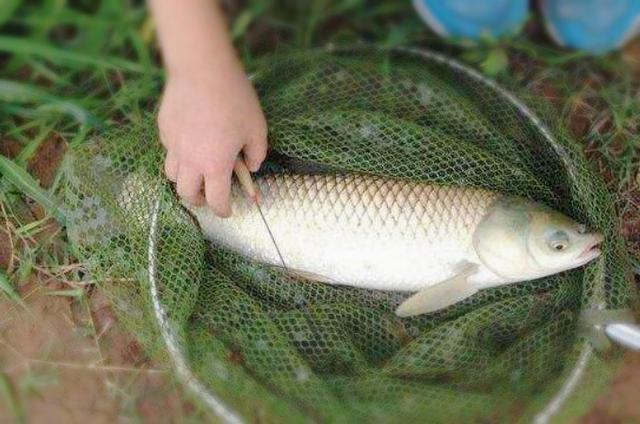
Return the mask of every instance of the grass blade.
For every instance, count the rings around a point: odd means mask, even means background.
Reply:
[[[3,0],[0,4],[0,26],[3,25],[11,19],[17,9],[21,4],[23,0]]]
[[[149,70],[139,64],[117,57],[112,57],[102,58],[98,56],[92,56],[47,45],[20,38],[7,36],[0,36],[0,51],[18,55],[33,55],[42,57],[46,59],[60,63],[69,64],[71,63],[83,65],[90,65],[98,67],[103,67],[118,68],[137,73],[149,72]]]
[[[47,292],[46,294],[50,296],[55,296],[70,297],[78,299],[82,297],[85,293],[83,289],[79,288],[75,288],[77,289],[60,290],[52,291]]]
[[[55,112],[59,114],[66,114],[71,116],[79,122],[84,124],[97,122],[97,120],[90,112],[70,101],[61,99],[50,94],[34,86],[22,83],[0,79],[0,100],[9,103],[14,103],[18,104],[25,103],[33,103],[39,105],[37,109],[46,112]]]
[[[51,196],[43,190],[35,179],[24,169],[19,166],[9,159],[4,156],[0,155],[0,174],[4,176],[8,181],[24,194],[30,197],[39,204],[60,223],[64,225],[64,217],[60,210],[55,204]]]
[[[17,303],[22,303],[22,299],[17,291],[13,286],[8,276],[5,271],[0,269],[0,291],[4,292],[7,297],[11,300]]]
[[[9,379],[4,372],[0,371],[0,398],[3,398],[6,405],[17,423],[25,423],[25,416],[24,411],[21,404],[18,399],[16,392],[13,385]]]
[[[43,125],[38,127],[37,133],[33,134],[32,138],[28,139],[27,143],[13,160],[17,165],[23,166],[31,159],[37,150],[48,137],[51,137],[51,135],[54,131],[54,127],[50,125]]]

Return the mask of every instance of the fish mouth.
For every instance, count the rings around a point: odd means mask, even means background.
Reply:
[[[584,250],[578,257],[582,264],[586,264],[599,256],[602,252],[600,246],[604,239],[602,235],[598,234],[594,234],[591,241],[587,245],[587,246]]]

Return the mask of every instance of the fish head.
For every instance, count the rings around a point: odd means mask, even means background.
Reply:
[[[476,254],[484,265],[498,275],[510,281],[523,281],[538,278],[582,266],[595,259],[601,254],[600,245],[603,241],[603,236],[597,232],[587,232],[585,225],[576,222],[570,218],[546,206],[521,198],[500,198],[490,208],[474,233],[473,243]]]

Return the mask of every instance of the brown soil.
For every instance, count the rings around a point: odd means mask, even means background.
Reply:
[[[67,143],[59,134],[53,133],[51,137],[47,138],[38,148],[29,162],[27,168],[34,177],[39,180],[40,184],[46,188],[50,187],[61,162],[67,149]]]
[[[12,158],[16,156],[20,151],[22,147],[19,143],[12,139],[5,136],[0,135],[0,154]]]
[[[19,290],[25,305],[13,303],[0,293],[0,388],[5,378],[15,399],[10,399],[0,390],[0,423],[15,422],[21,410],[28,423],[107,423],[125,421],[174,422],[193,414],[191,405],[183,400],[183,396],[166,369],[160,369],[148,359],[134,338],[123,331],[104,296],[93,287],[62,280],[47,272],[45,265],[39,264],[40,271],[33,270]],[[0,208],[0,268],[11,274],[20,264],[19,251],[39,245],[54,257],[65,250],[61,228],[51,220],[28,239],[18,238],[14,233],[16,224],[6,219],[6,208]],[[40,145],[29,162],[28,169],[44,186],[50,186],[66,150],[66,141],[54,134]],[[43,211],[36,204],[19,202],[12,204],[11,212],[22,224],[44,217]],[[0,152],[14,157],[18,152],[17,143],[0,139]],[[53,291],[66,291],[81,287],[84,294],[80,297],[54,295]]]
[[[584,416],[580,421],[581,424],[609,424],[636,423],[640,422],[640,397],[639,393],[640,381],[640,352],[630,352],[626,356],[622,365],[613,381],[609,390],[598,399],[589,413]]]
[[[626,204],[622,211],[622,224],[621,231],[623,236],[627,241],[630,247],[635,254],[640,258],[640,172],[637,177],[637,182],[635,186],[630,188],[626,196]]]
[[[631,67],[636,77],[640,77],[640,37],[637,37],[632,40],[626,44],[622,52],[622,57],[626,64]]]
[[[0,323],[0,363],[16,397],[15,405],[22,409],[29,423],[72,423],[76,422],[109,423],[125,419],[141,419],[146,422],[171,422],[185,415],[192,407],[183,401],[177,387],[172,383],[167,370],[157,368],[145,357],[135,341],[121,330],[102,296],[96,291],[81,299],[50,295],[50,290],[64,288],[63,284],[54,281],[38,282],[34,280],[20,289],[25,302],[25,307],[2,300],[0,310],[4,311]],[[1,407],[0,422],[11,422],[15,418],[9,408]]]
[[[0,269],[5,270],[9,268],[11,264],[12,252],[13,249],[11,240],[9,236],[9,232],[4,228],[0,226]]]

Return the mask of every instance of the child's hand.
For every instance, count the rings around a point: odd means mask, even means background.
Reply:
[[[210,0],[148,0],[153,14],[168,79],[160,107],[158,119],[161,140],[167,151],[165,170],[168,178],[176,183],[178,195],[192,204],[202,204],[204,199],[218,216],[230,216],[229,195],[233,168],[239,153],[244,153],[244,160],[252,171],[257,171],[266,154],[266,123],[255,92],[244,72],[231,41],[223,12],[218,2]]]
[[[167,151],[165,170],[167,177],[176,183],[177,192],[184,200],[195,205],[207,203],[218,216],[225,217],[230,215],[229,196],[234,163],[240,152],[244,154],[245,161],[252,171],[257,171],[265,157],[267,149],[266,135],[267,131],[266,122],[254,89],[240,67],[222,73],[201,75],[196,72],[185,74],[170,74],[164,92],[158,116],[158,122],[161,140]]]

